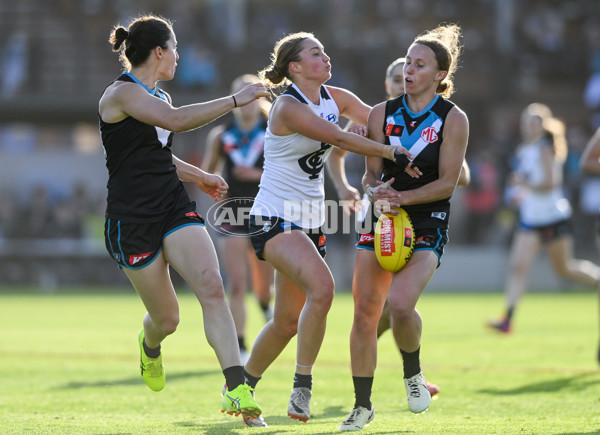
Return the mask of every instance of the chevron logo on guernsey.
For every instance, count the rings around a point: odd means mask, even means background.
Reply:
[[[132,266],[143,260],[152,254],[154,252],[149,252],[149,253],[134,255],[130,255],[129,258],[129,264]]]

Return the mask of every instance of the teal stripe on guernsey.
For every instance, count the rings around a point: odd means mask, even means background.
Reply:
[[[406,93],[403,98],[403,105],[406,111],[411,117],[412,118],[417,118],[419,117],[428,111],[433,107],[440,97],[438,93],[436,95],[427,107],[421,111],[417,113],[411,111],[406,103]]]
[[[161,92],[156,86],[153,90],[149,88],[132,74],[128,72],[124,72],[124,74],[130,77],[136,83],[143,87],[148,93],[152,95],[157,96],[162,99],[162,100],[167,101],[167,99],[163,92]]]

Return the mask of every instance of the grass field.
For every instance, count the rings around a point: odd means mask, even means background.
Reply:
[[[134,292],[96,289],[91,293],[79,290],[49,295],[4,290],[0,295],[0,359],[3,371],[0,399],[0,434],[63,434],[70,433],[125,434],[239,434],[257,432],[264,434],[317,434],[334,433],[353,405],[348,343],[353,304],[349,293],[338,293],[329,317],[327,335],[314,371],[312,418],[306,425],[289,419],[286,414],[294,367],[296,342],[292,342],[260,382],[256,393],[270,428],[256,429],[246,428],[239,419],[220,413],[220,391],[224,380],[214,355],[204,339],[200,306],[186,289],[180,291],[181,321],[178,331],[162,344],[168,384],[160,394],[150,391],[139,378],[137,336],[144,308]],[[590,292],[535,294],[526,295],[517,313],[515,332],[510,336],[499,336],[482,327],[485,321],[501,312],[502,294],[424,294],[418,307],[424,318],[422,361],[426,376],[443,390],[425,414],[414,415],[408,411],[402,379],[402,366],[389,332],[380,341],[379,364],[375,379],[373,401],[377,413],[374,422],[361,433],[370,434],[424,433],[429,434],[591,434],[600,432],[600,372],[595,357],[598,335],[596,295]],[[249,300],[249,335],[255,335],[261,327],[261,317],[253,300]]]

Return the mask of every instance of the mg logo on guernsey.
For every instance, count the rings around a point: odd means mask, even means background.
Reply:
[[[395,251],[395,247],[394,243],[395,233],[394,227],[392,219],[387,218],[382,221],[380,237],[381,251],[381,256],[391,256]]]
[[[421,138],[426,142],[428,143],[432,143],[438,140],[438,137],[436,132],[434,128],[432,127],[428,127],[423,130],[421,134]]]
[[[151,255],[152,255],[153,252],[149,252],[149,253],[142,254],[132,255],[129,256],[129,263],[132,267],[133,266],[146,258]]]

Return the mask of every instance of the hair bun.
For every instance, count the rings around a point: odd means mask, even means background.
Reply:
[[[131,33],[122,27],[119,27],[116,31],[116,35],[118,39],[124,40],[129,38],[130,34]]]

